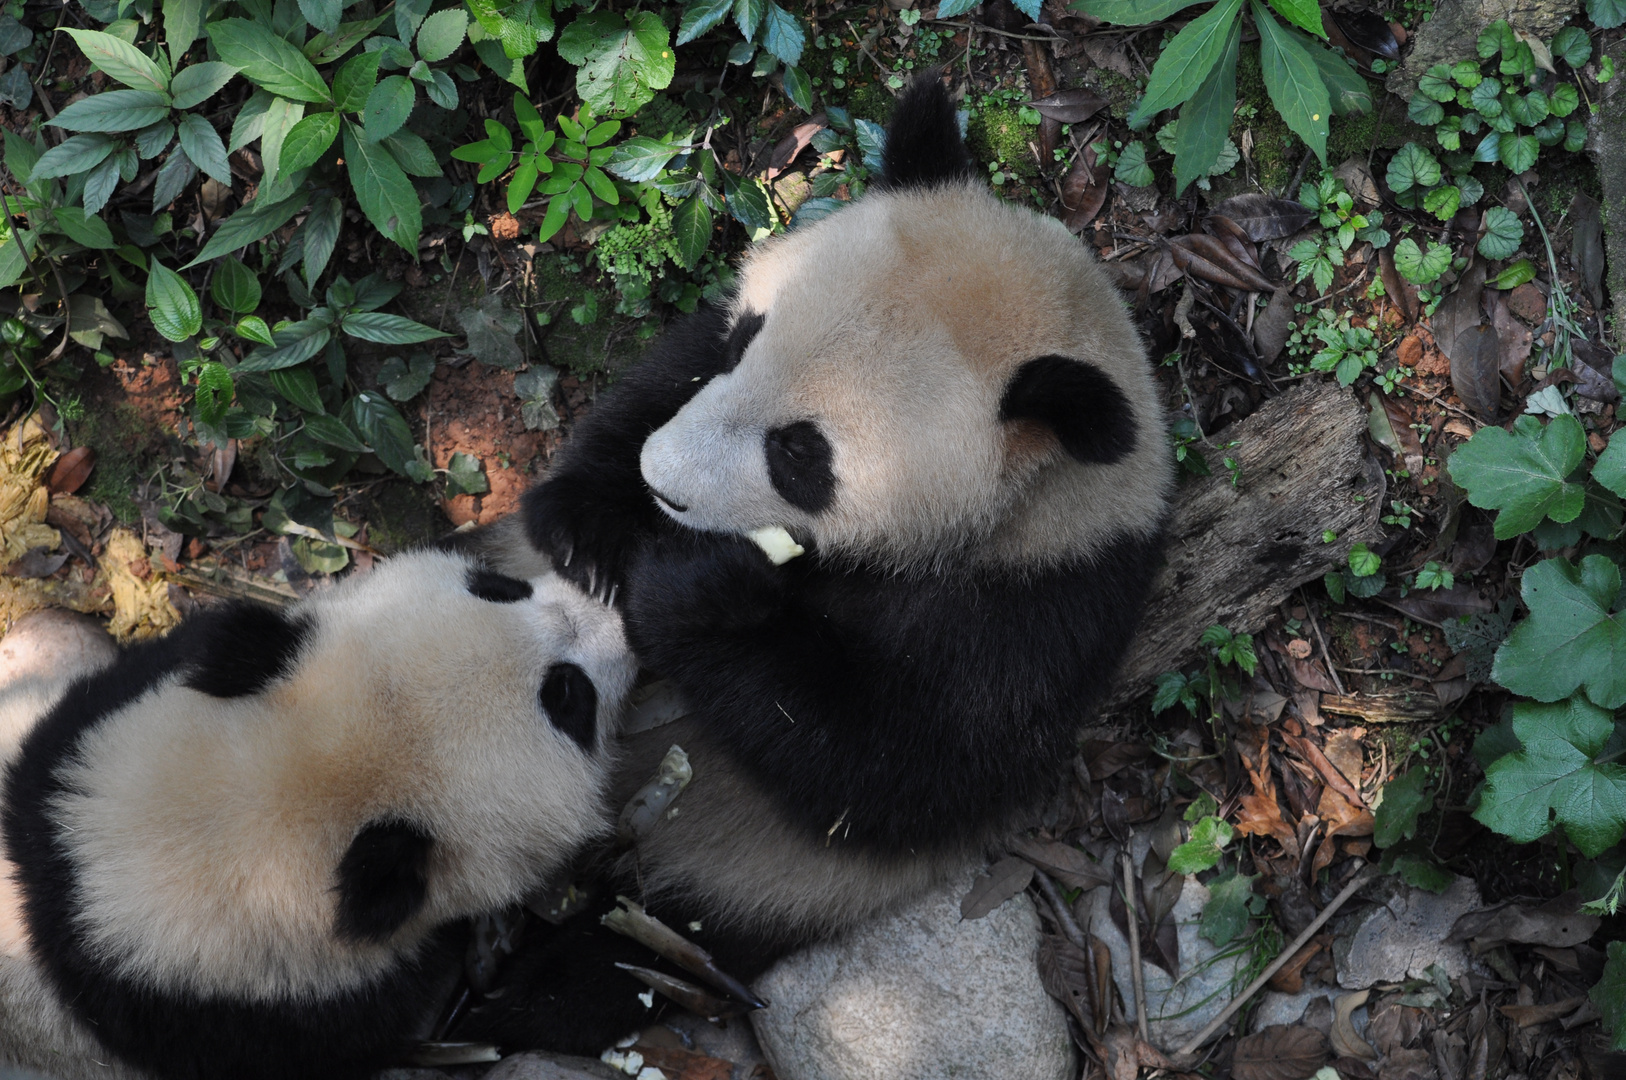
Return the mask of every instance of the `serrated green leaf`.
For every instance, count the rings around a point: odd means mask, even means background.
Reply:
[[[201,252],[185,266],[189,267],[246,247],[281,227],[305,206],[306,195],[301,192],[278,201],[263,205],[258,198],[241,208],[219,226]]]
[[[1592,470],[1592,479],[1617,495],[1626,497],[1626,435],[1617,430],[1610,440],[1608,447],[1598,458]],[[1623,365],[1621,359],[1617,357],[1616,364],[1617,368]]]
[[[184,341],[198,333],[202,324],[201,308],[197,296],[189,284],[176,273],[154,259],[150,262],[146,293],[146,306],[154,328],[169,341],[176,342]]]
[[[228,257],[216,268],[211,281],[210,293],[215,302],[227,311],[237,315],[244,315],[257,310],[262,297],[262,290],[257,275],[238,259]]]
[[[1266,88],[1278,112],[1287,124],[1325,165],[1326,159],[1326,143],[1330,125],[1331,103],[1327,88],[1316,64],[1302,40],[1274,20],[1258,0],[1251,0],[1256,26],[1260,34],[1261,63]]]
[[[1414,142],[1407,142],[1391,159],[1386,172],[1386,183],[1397,195],[1416,188],[1432,188],[1440,183],[1442,175],[1438,160],[1425,149]]]
[[[282,148],[287,136],[303,117],[306,104],[291,99],[276,97],[268,105],[261,131],[260,144],[263,172],[260,183],[261,189],[268,193],[279,192],[284,185],[278,185],[277,180],[282,177],[281,156]]]
[[[709,245],[712,231],[712,213],[698,192],[687,197],[672,213],[672,227],[679,260],[686,269],[692,269],[697,265]]]
[[[330,100],[328,87],[309,60],[294,46],[256,23],[245,19],[231,18],[209,24],[207,31],[223,61],[235,67],[250,81],[276,95],[302,102],[325,102]]]
[[[1449,103],[1456,98],[1456,88],[1453,83],[1452,70],[1447,64],[1435,64],[1429,68],[1419,77],[1418,92],[1438,102]]]
[[[1444,117],[1444,108],[1440,103],[1422,94],[1412,96],[1408,106],[1408,117],[1412,122],[1426,127],[1440,123]]]
[[[363,110],[374,87],[382,53],[375,51],[360,54],[345,63],[334,77],[333,88],[335,107],[340,112],[359,112]]]
[[[394,133],[403,125],[411,112],[415,101],[416,89],[410,79],[402,75],[391,75],[379,81],[370,93],[363,111],[363,126],[368,141],[376,143]]]
[[[346,122],[343,126],[344,153],[352,186],[362,210],[378,230],[409,252],[415,252],[422,227],[421,209],[418,194],[405,173],[384,147],[360,137],[356,125]]]
[[[63,31],[72,37],[93,66],[115,80],[133,89],[168,94],[169,80],[162,68],[134,46],[111,34],[99,31],[62,27]]]
[[[1188,100],[1201,86],[1226,49],[1234,25],[1240,16],[1242,0],[1220,0],[1210,10],[1187,24],[1165,48],[1149,79],[1145,93],[1129,120],[1131,128],[1141,128],[1158,113]]]
[[[221,362],[209,361],[198,367],[194,400],[200,419],[209,427],[218,426],[223,419],[234,394],[234,384],[230,371]]]
[[[1558,416],[1544,426],[1534,415],[1519,416],[1511,433],[1495,426],[1482,429],[1452,454],[1447,466],[1454,483],[1468,492],[1470,504],[1481,508],[1499,510],[1494,529],[1497,539],[1507,539],[1533,529],[1546,516],[1562,523],[1576,519],[1584,505],[1584,485],[1568,480],[1585,455],[1585,433],[1574,416]]]
[[[765,191],[755,179],[749,178],[733,183],[725,193],[725,199],[731,214],[753,234],[772,228],[774,216]]]
[[[173,97],[173,107],[177,109],[189,109],[205,102],[226,85],[237,72],[230,64],[214,61],[194,63],[176,74],[170,86],[170,92]]]
[[[188,157],[200,170],[220,183],[229,186],[232,182],[225,146],[218,133],[205,118],[195,113],[187,113],[180,117],[177,126],[179,140]]]
[[[93,249],[106,250],[117,246],[107,225],[101,218],[89,215],[80,207],[57,207],[53,214],[57,226],[72,241]]]
[[[489,484],[482,468],[480,460],[468,454],[460,452],[453,454],[448,463],[446,494],[448,498],[463,494],[480,494],[489,490]]]
[[[1486,782],[1475,819],[1520,844],[1538,840],[1559,823],[1583,854],[1593,858],[1618,841],[1626,830],[1626,767],[1613,763],[1594,763],[1612,736],[1615,724],[1610,713],[1579,696],[1555,703],[1515,702],[1513,709],[1513,727],[1523,748],[1496,761],[1486,768]]]
[[[331,330],[327,324],[318,319],[307,319],[273,332],[274,347],[253,352],[236,368],[238,372],[267,372],[292,367],[307,361],[321,352],[331,338]]]
[[[1436,280],[1449,268],[1451,261],[1451,248],[1444,244],[1431,244],[1425,254],[1411,237],[1405,237],[1395,245],[1394,258],[1396,269],[1407,280],[1417,284],[1427,284]]]
[[[313,166],[335,141],[339,130],[339,115],[333,112],[323,112],[304,117],[290,129],[282,143],[280,168],[288,173]]]
[[[207,0],[163,0],[162,7],[164,34],[172,68],[178,67],[185,53],[201,33]]]
[[[1550,111],[1553,117],[1562,119],[1570,116],[1580,104],[1580,96],[1575,86],[1570,84],[1561,84],[1553,90],[1549,100]]]
[[[337,32],[342,12],[342,0],[298,0],[298,6],[301,13],[310,25],[320,31],[330,35]]]
[[[1448,221],[1456,214],[1461,204],[1461,190],[1454,185],[1442,185],[1426,192],[1423,199],[1424,208],[1443,221]]]
[[[1119,159],[1114,168],[1114,178],[1132,187],[1143,187],[1152,184],[1156,178],[1147,162],[1147,152],[1145,146],[1138,139],[1127,144],[1120,153]]]
[[[449,57],[463,44],[468,24],[468,14],[459,7],[436,12],[428,16],[420,26],[417,36],[417,51],[420,58],[431,63],[436,63]]]
[[[653,180],[673,157],[680,151],[680,147],[646,136],[635,136],[618,144],[605,167],[628,182],[638,183]]]
[[[305,367],[295,367],[270,372],[267,377],[277,393],[306,413],[319,416],[327,412],[321,399],[315,374]]]
[[[1523,227],[1517,216],[1505,207],[1493,206],[1485,210],[1484,221],[1485,235],[1480,238],[1477,247],[1480,254],[1491,260],[1500,260],[1509,258],[1516,252],[1523,238]]]
[[[1365,78],[1344,58],[1318,42],[1313,40],[1304,42],[1307,51],[1316,64],[1326,86],[1334,115],[1363,115],[1371,111],[1373,104],[1372,91]]]
[[[1200,924],[1200,935],[1215,945],[1222,948],[1246,933],[1252,916],[1250,908],[1256,901],[1252,886],[1258,875],[1243,875],[1233,869],[1218,876],[1208,883],[1209,898],[1203,909]]]
[[[305,416],[304,433],[324,444],[355,453],[366,452],[369,448],[349,427],[336,417],[320,413]]]
[[[796,16],[786,10],[773,0],[768,0],[762,25],[762,46],[789,67],[799,63],[805,44],[805,32]]]
[[[1326,38],[1321,16],[1320,5],[1314,0],[1269,0],[1270,7],[1289,22],[1309,32],[1319,38]]]
[[[1204,0],[1076,0],[1070,7],[1108,23],[1119,25],[1143,25],[1161,21],[1178,12]]]
[[[1182,874],[1194,874],[1211,868],[1218,863],[1224,848],[1234,836],[1234,831],[1228,823],[1217,817],[1205,817],[1192,828],[1190,839],[1176,847],[1169,855],[1167,866],[1170,871]]]
[[[1498,136],[1498,155],[1502,164],[1515,174],[1526,172],[1534,166],[1539,154],[1539,143],[1533,135],[1520,135],[1516,133],[1503,133]]]
[[[1399,777],[1384,785],[1377,804],[1374,808],[1374,844],[1381,848],[1389,848],[1415,836],[1418,818],[1432,808],[1434,796],[1428,789],[1427,774],[1423,768],[1414,766]]]
[[[63,108],[47,125],[82,132],[123,132],[145,127],[165,119],[171,109],[168,94],[150,91],[124,89],[107,91],[82,99]]]
[[[1232,22],[1228,37],[1219,58],[1196,93],[1182,106],[1175,141],[1175,161],[1176,197],[1180,195],[1192,181],[1207,176],[1224,149],[1236,104],[1236,71],[1241,35],[1241,19]]]
[[[788,66],[784,73],[784,88],[787,95],[797,107],[806,112],[812,112],[813,104],[811,81],[808,76],[800,67]]]
[[[736,25],[747,42],[754,42],[756,32],[762,21],[765,11],[765,0],[734,0],[734,14]]]
[[[378,380],[392,400],[399,402],[409,401],[428,386],[435,368],[435,360],[430,356],[419,354],[413,356],[409,362],[399,357],[392,357],[386,360],[378,375]]]
[[[1563,60],[1573,68],[1578,69],[1587,63],[1592,54],[1592,44],[1586,31],[1579,26],[1569,25],[1560,29],[1553,39],[1551,45],[1551,51],[1554,57]]]
[[[1608,710],[1626,704],[1626,614],[1620,610],[1620,569],[1604,555],[1586,555],[1578,568],[1564,559],[1549,559],[1524,572],[1520,593],[1531,613],[1498,649],[1491,676],[1510,690],[1544,702],[1558,701],[1582,688],[1594,703]]]
[[[692,41],[721,23],[733,6],[733,0],[690,0],[685,6],[679,25],[675,44],[681,46]]]
[[[675,59],[667,29],[655,12],[637,11],[627,18],[624,28],[600,39],[577,72],[577,90],[582,99],[599,115],[632,112],[653,99],[653,91],[667,88],[675,72]]]

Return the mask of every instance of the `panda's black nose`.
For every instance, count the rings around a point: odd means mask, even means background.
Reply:
[[[654,498],[675,513],[683,513],[687,511],[689,507],[678,503],[651,486],[649,489]]]

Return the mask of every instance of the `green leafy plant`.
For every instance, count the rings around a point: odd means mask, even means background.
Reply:
[[[1247,675],[1252,676],[1258,666],[1252,635],[1234,633],[1224,626],[1214,625],[1205,630],[1199,641],[1208,655],[1203,668],[1197,671],[1179,672],[1166,672],[1158,676],[1151,708],[1155,715],[1177,704],[1183,705],[1190,713],[1197,713],[1200,698],[1206,700],[1212,710],[1217,710],[1220,701],[1236,698],[1240,694],[1236,684],[1226,669],[1233,666]]]
[[[1382,214],[1375,212],[1369,216],[1356,211],[1354,201],[1341,180],[1329,173],[1316,182],[1305,182],[1299,189],[1299,201],[1314,212],[1323,231],[1319,237],[1302,240],[1289,251],[1289,258],[1298,262],[1297,281],[1311,276],[1319,293],[1325,293],[1332,283],[1336,267],[1344,265],[1345,253],[1357,239],[1370,242],[1377,248],[1387,247],[1390,236],[1382,227]]]
[[[1360,598],[1368,598],[1382,591],[1387,583],[1386,575],[1381,571],[1381,558],[1363,543],[1355,543],[1351,548],[1344,567],[1329,572],[1324,576],[1323,583],[1334,602],[1341,603],[1350,595]]]
[[[1177,195],[1194,181],[1207,176],[1225,150],[1236,102],[1236,74],[1245,20],[1249,15],[1258,38],[1264,81],[1272,102],[1287,125],[1325,163],[1330,116],[1369,111],[1373,100],[1365,82],[1346,59],[1320,43],[1326,38],[1319,6],[1299,0],[1250,0],[1245,9],[1244,0],[1221,0],[1191,21],[1165,46],[1129,124],[1142,129],[1159,113],[1180,106],[1174,165]],[[1111,24],[1140,25],[1158,22],[1194,4],[1198,0],[1077,0],[1070,6]]]

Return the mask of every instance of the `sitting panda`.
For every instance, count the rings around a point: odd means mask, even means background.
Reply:
[[[500,568],[554,569],[619,604],[637,660],[681,690],[688,716],[628,740],[617,775],[618,801],[647,781],[671,744],[686,750],[695,778],[660,822],[611,868],[611,878],[672,927],[686,928],[733,974],[750,978],[779,956],[903,903],[988,853],[1053,793],[1071,759],[1075,733],[1105,692],[1132,636],[1156,568],[1173,478],[1157,384],[1123,301],[1089,251],[1058,222],[996,198],[962,141],[953,104],[937,78],[921,78],[895,104],[880,179],[853,205],[762,244],[745,259],[731,303],[683,322],[596,404],[517,516],[462,541]],[[481,1036],[523,1043],[558,1020],[553,1007],[524,1013],[516,1002],[572,1003],[604,1018],[599,1044],[638,1023],[637,982],[591,968],[594,930],[583,926],[528,958],[521,990],[470,1015]],[[783,529],[795,544],[770,556],[751,536]]]
[[[635,673],[617,614],[554,575],[519,581],[445,551],[396,556],[371,573],[281,611],[239,603],[204,610],[163,639],[125,649],[109,667],[66,684],[7,687],[0,713],[27,732],[8,754],[3,803],[4,853],[15,892],[3,923],[29,950],[0,962],[0,1059],[61,1077],[316,1078],[361,1076],[398,1058],[428,1032],[463,967],[467,918],[515,904],[605,831],[609,744]]]

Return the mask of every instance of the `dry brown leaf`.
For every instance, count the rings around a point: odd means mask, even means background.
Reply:
[[[1262,271],[1254,244],[1243,229],[1233,221],[1223,215],[1212,215],[1204,222],[1207,231],[1221,241],[1234,256],[1253,269]]]
[[[1356,1034],[1351,1021],[1351,1014],[1368,1000],[1370,993],[1369,989],[1342,995],[1335,1000],[1333,1022],[1329,1038],[1333,1050],[1338,1056],[1372,1061],[1378,1057],[1377,1052]]]
[[[798,125],[786,136],[776,144],[770,157],[765,178],[771,181],[792,163],[795,159],[810,143],[816,133],[828,126],[825,115],[822,111]]]
[[[1032,879],[1034,871],[1033,865],[1021,857],[1010,856],[994,864],[985,875],[979,875],[961,901],[960,910],[962,919],[977,919],[984,916],[1027,887]]]
[[[1449,937],[1453,942],[1473,939],[1476,955],[1507,942],[1557,947],[1572,946],[1588,940],[1602,924],[1599,917],[1578,913],[1572,900],[1566,904],[1550,903],[1534,909],[1512,904],[1483,911],[1470,912],[1457,920]]]
[[[1145,759],[1151,752],[1143,743],[1128,741],[1092,740],[1085,741],[1081,749],[1081,755],[1088,768],[1092,780],[1099,781],[1109,778],[1128,766]]]
[[[1327,734],[1324,752],[1328,759],[1345,779],[1358,788],[1361,782],[1363,765],[1363,751],[1360,739],[1346,731],[1338,730]]]
[[[1107,101],[1085,88],[1075,88],[1054,93],[1028,103],[1040,114],[1066,124],[1078,124],[1098,112],[1107,105]]]
[[[1379,1069],[1378,1076],[1379,1080],[1437,1080],[1437,1074],[1427,1050],[1418,1049],[1401,1049],[1386,1057]]]
[[[1276,796],[1275,785],[1270,773],[1267,745],[1260,745],[1258,752],[1258,765],[1251,761],[1245,747],[1238,748],[1253,784],[1253,793],[1241,797],[1236,829],[1242,835],[1272,836],[1297,857],[1298,848],[1296,832],[1283,818]]]
[[[1109,188],[1110,171],[1105,163],[1097,163],[1093,147],[1086,147],[1076,160],[1063,181],[1061,193],[1062,212],[1061,219],[1071,233],[1080,233],[1099,213],[1105,201]]]
[[[1314,740],[1302,737],[1296,737],[1283,732],[1284,741],[1300,758],[1313,767],[1325,783],[1336,790],[1357,807],[1365,807],[1364,800],[1359,791],[1346,780],[1327,758]]]
[[[1260,194],[1245,194],[1226,199],[1213,207],[1213,213],[1227,217],[1241,227],[1252,241],[1261,242],[1291,236],[1305,227],[1313,216],[1313,212],[1295,200],[1273,198]]]
[[[1517,387],[1523,378],[1525,364],[1533,347],[1534,337],[1531,329],[1512,315],[1506,296],[1499,292],[1495,298],[1492,319],[1500,344],[1500,373],[1510,385]]]
[[[91,447],[81,446],[67,452],[58,458],[46,474],[44,480],[45,487],[54,495],[60,493],[72,494],[85,483],[95,463],[95,452]]]
[[[1416,287],[1402,279],[1396,270],[1391,249],[1387,247],[1379,251],[1380,275],[1387,295],[1394,301],[1408,324],[1416,322],[1418,314],[1418,303]]]
[[[1381,1009],[1372,1016],[1368,1024],[1367,1033],[1371,1043],[1381,1054],[1391,1055],[1400,1050],[1414,1045],[1428,1029],[1431,1015],[1428,1011],[1410,1006],[1392,1004]]]
[[[1602,279],[1605,266],[1600,204],[1585,193],[1577,191],[1571,203],[1572,240],[1571,247],[1573,260],[1596,310],[1603,311]]]
[[[1237,1080],[1303,1080],[1315,1074],[1326,1062],[1329,1056],[1327,1039],[1318,1031],[1305,1025],[1271,1025],[1240,1040],[1234,1053],[1232,1071]]]
[[[1094,1030],[1094,1010],[1090,999],[1092,991],[1086,954],[1066,938],[1055,934],[1046,934],[1041,938],[1037,961],[1042,983],[1047,993],[1065,1006],[1088,1032]]]
[[[1303,970],[1308,964],[1325,946],[1326,942],[1322,936],[1308,942],[1281,968],[1275,973],[1267,984],[1270,989],[1287,994],[1297,994],[1303,990]]]
[[[1013,852],[1047,873],[1069,889],[1087,889],[1114,883],[1115,877],[1111,865],[1096,862],[1083,852],[1069,845],[1056,841],[1037,841],[1021,838],[1013,846]]]
[[[1256,269],[1240,259],[1220,240],[1203,233],[1192,233],[1171,239],[1169,251],[1177,266],[1192,276],[1235,290],[1273,292],[1275,285]]]
[[[1276,288],[1267,306],[1255,319],[1253,329],[1254,343],[1265,366],[1273,364],[1280,355],[1294,326],[1293,300],[1289,288],[1284,285]]]
[[[735,1064],[729,1061],[679,1047],[655,1047],[641,1043],[633,1047],[643,1056],[645,1065],[661,1070],[671,1080],[731,1080],[734,1074]]]
[[[1498,1010],[1521,1028],[1529,1027],[1559,1019],[1573,1012],[1587,1002],[1585,995],[1567,998],[1560,1001],[1547,1004],[1515,1005],[1504,1005]]]

